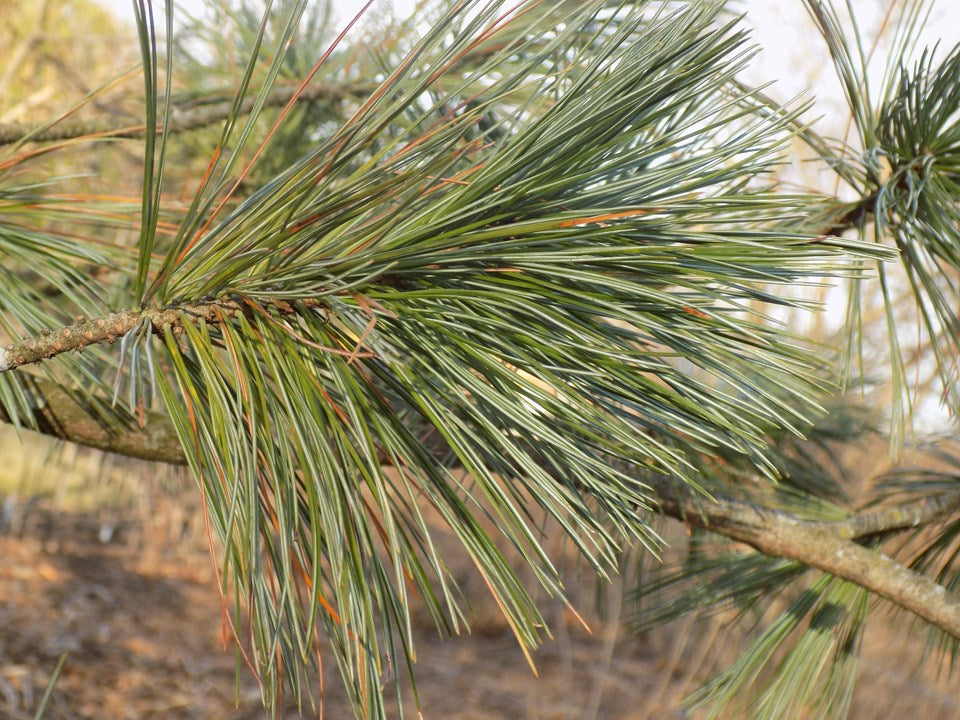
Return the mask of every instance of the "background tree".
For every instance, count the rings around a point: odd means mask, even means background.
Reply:
[[[146,116],[135,123],[63,113],[35,127],[0,127],[0,250],[3,254],[0,317],[9,340],[0,353],[0,411],[5,421],[130,456],[189,465],[202,492],[244,661],[262,678],[266,705],[275,707],[283,683],[305,699],[319,633],[329,641],[358,716],[383,716],[385,677],[405,666],[413,680],[412,604],[424,605],[444,633],[464,626],[463,598],[434,539],[433,516],[458,539],[526,652],[537,646],[547,625],[505,549],[519,554],[542,589],[563,599],[566,581],[543,545],[547,535],[563,533],[599,578],[621,571],[632,550],[662,551],[657,515],[677,518],[692,530],[688,557],[642,577],[630,608],[638,631],[685,613],[736,604],[753,614],[779,594],[791,600],[786,613],[763,629],[742,659],[695,696],[714,713],[773,717],[844,716],[872,597],[918,617],[951,659],[960,633],[955,557],[960,499],[954,471],[899,474],[854,495],[829,461],[829,450],[866,432],[862,412],[837,394],[841,362],[772,316],[814,305],[797,287],[843,282],[850,288],[851,357],[872,352],[859,302],[879,288],[891,357],[893,441],[899,441],[921,390],[911,391],[907,371],[935,369],[927,389],[957,411],[957,321],[959,51],[907,61],[927,3],[899,2],[888,72],[875,91],[860,30],[828,3],[806,0],[841,78],[856,132],[849,142],[822,138],[800,119],[804,104],[780,105],[738,78],[751,53],[747,33],[721,2],[520,2],[515,8],[462,0],[429,6],[407,24],[363,27],[351,42],[329,32],[327,10],[294,0],[266,7],[240,2],[175,25],[174,9],[136,2]],[[47,158],[83,143],[129,141],[142,148],[143,196],[136,206],[104,188],[80,197],[52,189]],[[778,175],[791,139],[802,140],[844,187],[834,195],[794,191]],[[901,279],[911,291],[922,340],[913,358],[903,354],[904,322],[895,303]]]

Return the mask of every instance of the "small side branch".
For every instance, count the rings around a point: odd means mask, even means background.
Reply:
[[[878,537],[902,531],[926,526],[953,515],[960,511],[960,491],[936,495],[874,512],[855,515],[848,519],[837,523],[823,523],[824,527],[831,529],[838,536],[846,539],[857,540],[874,537]]]
[[[111,343],[146,322],[158,329],[180,325],[180,309],[146,309],[138,311],[126,311],[88,320],[80,315],[74,324],[54,331],[44,330],[40,335],[9,344],[0,350],[0,372],[6,371],[35,363],[69,351],[81,351],[90,346],[105,343]],[[201,316],[208,317],[214,315],[216,304],[194,306],[190,308]]]

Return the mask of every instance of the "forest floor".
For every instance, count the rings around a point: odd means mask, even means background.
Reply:
[[[145,493],[123,512],[68,508],[57,497],[26,503],[21,495],[4,495],[0,489],[0,718],[31,719],[60,656],[68,655],[44,717],[48,720],[153,719],[262,719],[258,686],[245,667],[237,675],[232,645],[224,646],[216,578],[193,490]],[[728,633],[727,618],[679,623],[638,638],[627,636],[617,622],[598,619],[619,617],[619,590],[615,584],[598,596],[596,583],[588,578],[573,595],[593,633],[559,603],[546,601],[546,615],[554,634],[534,656],[538,675],[534,675],[482,585],[466,564],[454,568],[469,596],[478,598],[468,635],[440,639],[425,614],[414,613],[419,654],[416,670],[423,718],[478,720],[675,720],[699,717],[682,709],[682,698],[737,655],[737,635]],[[917,671],[925,631],[902,616],[880,609],[870,623],[850,717],[856,720],[883,720],[908,717],[941,720],[960,718],[960,677],[934,677],[935,661]],[[327,653],[323,669],[323,717],[338,720],[351,717],[332,658]],[[319,711],[287,705],[281,715],[285,719],[318,717]]]

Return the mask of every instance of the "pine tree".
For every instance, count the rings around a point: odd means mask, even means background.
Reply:
[[[754,52],[743,21],[717,0],[523,0],[514,6],[465,0],[434,3],[407,23],[331,37],[327,9],[304,1],[242,3],[189,20],[135,0],[146,111],[137,123],[70,117],[99,91],[40,126],[0,126],[0,324],[0,420],[126,456],[190,466],[217,540],[224,597],[234,600],[233,627],[251,627],[239,643],[274,709],[284,688],[308,698],[318,636],[325,636],[359,717],[384,717],[386,668],[408,668],[413,683],[411,607],[426,607],[442,633],[465,627],[464,600],[433,540],[432,516],[461,543],[526,654],[537,648],[547,624],[504,549],[511,548],[546,593],[564,599],[566,580],[544,546],[547,533],[563,533],[600,580],[618,571],[629,552],[657,556],[664,548],[657,517],[673,517],[692,532],[687,557],[643,576],[627,607],[638,632],[688,613],[767,606],[775,595],[793,598],[787,612],[763,628],[741,659],[693,696],[714,717],[845,717],[862,633],[875,606],[894,606],[924,623],[948,664],[960,640],[958,470],[899,472],[853,496],[829,459],[829,450],[853,441],[869,424],[843,389],[866,379],[864,357],[875,350],[861,305],[879,294],[889,346],[893,446],[908,433],[913,404],[938,396],[954,418],[960,408],[958,290],[960,258],[960,54],[913,48],[929,3],[900,2],[887,71],[878,88],[868,82],[866,41],[853,19],[826,0],[803,0],[825,41],[852,115],[851,138],[822,138],[806,120],[809,103],[780,104],[740,79]],[[78,208],[43,171],[51,155],[96,151],[106,143],[143,149],[142,202],[133,207],[102,186]],[[848,348],[835,356],[773,317],[817,310],[801,287],[849,287]],[[798,192],[780,179],[794,141],[837,177],[838,194]],[[927,389],[913,391],[909,373],[932,368]],[[903,339],[920,333],[920,351],[906,356]]]

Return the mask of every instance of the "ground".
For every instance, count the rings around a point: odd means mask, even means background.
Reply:
[[[122,512],[55,509],[56,497],[32,504],[8,498],[0,532],[0,718],[32,718],[60,655],[68,655],[44,717],[50,720],[263,718],[257,685],[245,669],[236,680],[233,648],[222,644],[220,606],[211,561],[191,487],[175,495],[160,493]],[[675,720],[690,717],[681,710],[681,698],[711,671],[731,659],[736,648],[724,631],[725,618],[677,625],[639,639],[626,636],[616,622],[601,622],[597,613],[616,618],[619,593],[610,591],[598,602],[592,581],[577,594],[592,634],[559,604],[546,605],[555,636],[534,656],[539,676],[532,673],[492,603],[483,599],[482,583],[472,584],[464,566],[467,589],[478,595],[471,635],[442,639],[418,616],[418,668],[423,718],[478,720]],[[916,672],[922,628],[904,632],[905,616],[888,614],[871,628],[850,718],[861,720],[913,717],[935,720],[960,717],[960,689],[956,677],[935,679],[930,668]],[[349,717],[332,659],[324,667],[323,717],[336,720]],[[315,711],[286,706],[283,718],[318,717]]]
[[[105,543],[94,517],[47,518],[29,531],[0,537],[0,717],[30,718],[61,653],[69,654],[45,718],[105,718],[262,718],[257,687],[244,669],[236,706],[234,653],[222,645],[219,603],[209,553],[191,538],[174,552],[146,557],[135,541],[118,536]],[[554,607],[555,638],[535,657],[539,678],[534,676],[494,607],[479,603],[471,635],[440,640],[419,617],[420,687],[425,718],[524,718],[537,719],[584,718],[683,717],[667,707],[678,695],[670,673],[661,677],[670,657],[650,643],[612,643],[613,635],[600,627],[592,636],[561,606]],[[348,714],[334,668],[325,668],[324,717],[343,718]],[[301,717],[291,706],[284,717]],[[682,666],[672,673],[682,680]],[[648,709],[637,716],[638,705]]]

